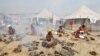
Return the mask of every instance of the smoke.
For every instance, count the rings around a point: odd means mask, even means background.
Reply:
[[[16,34],[15,34],[16,36],[12,37],[15,41],[20,41],[22,44],[28,44],[28,43],[32,43],[33,40],[30,37],[27,33],[29,33],[30,31],[36,33],[36,35],[40,36],[40,38],[45,38],[46,34],[47,34],[47,30],[48,30],[48,28],[51,28],[52,30],[56,30],[55,26],[53,24],[50,20],[42,19],[39,22],[35,21],[35,19],[33,20],[33,22],[31,21],[31,19],[27,18],[24,17],[24,18],[19,18],[15,20],[15,19],[9,19],[9,20],[7,20],[7,22],[9,22],[9,24],[15,29],[16,32]],[[7,26],[8,24],[5,25]],[[6,28],[7,29],[7,27]],[[6,19],[5,19],[6,20]],[[6,21],[5,22],[6,22]],[[4,27],[5,28],[5,27]],[[7,32],[7,31],[6,32]],[[1,32],[0,32],[1,33]]]
[[[45,38],[46,34],[47,34],[47,31],[50,27],[53,31],[55,28],[54,26],[51,21],[50,23],[50,20],[43,20],[45,21],[42,20],[40,21],[39,21],[38,25],[34,24],[34,28],[37,34],[38,35],[43,38]]]

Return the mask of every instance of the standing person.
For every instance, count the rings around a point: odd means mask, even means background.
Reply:
[[[31,27],[32,35],[36,34],[35,33],[35,29],[34,24],[31,24]]]
[[[70,19],[69,21],[70,27],[71,25],[71,30],[73,30],[74,19]]]

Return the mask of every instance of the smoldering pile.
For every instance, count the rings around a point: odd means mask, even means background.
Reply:
[[[5,34],[0,34],[0,41],[2,41],[6,43],[9,43],[13,41],[21,41],[25,36],[21,34],[18,34],[14,36]]]
[[[20,46],[19,44],[16,48],[13,49],[15,50],[11,50],[15,53],[20,53],[22,50],[23,46],[27,48],[30,53],[33,51],[37,50],[39,45],[39,41],[31,41],[29,38],[24,35],[19,34],[19,35],[12,36],[4,34],[1,34],[0,37],[0,42],[4,42],[6,44],[3,48],[0,48],[0,52],[2,52],[5,47],[6,49],[6,46],[8,46],[11,42],[15,41],[20,42]],[[25,37],[29,39],[26,39],[24,41],[28,40],[32,42],[31,43],[29,42],[22,43],[24,42],[22,42],[23,38],[26,38]],[[8,55],[9,54],[4,52],[0,54],[2,56]]]
[[[80,53],[76,51],[69,47],[65,46],[64,45],[60,51],[55,51],[55,56],[74,56],[76,52],[77,53],[79,54]]]
[[[77,53],[79,54],[79,52],[71,48],[72,47],[76,44],[75,43],[69,42],[66,43],[65,41],[61,41],[57,40],[58,43],[61,44],[62,48],[60,51],[55,51],[55,56],[74,56],[76,52]]]
[[[30,43],[26,43],[22,45],[28,48],[28,51],[33,51],[38,49],[39,43],[38,41],[33,41]]]
[[[31,41],[33,42],[25,43],[22,45],[24,46],[28,49],[29,55],[30,56],[45,56],[43,51],[39,52],[38,51],[38,47],[40,43],[39,41]]]
[[[6,34],[1,34],[0,37],[0,41],[5,42],[3,43],[8,44],[13,41],[13,38],[10,36]]]
[[[12,35],[4,34],[0,34],[0,42],[4,43],[5,44],[1,49],[0,47],[0,51],[1,53],[3,49],[7,47],[5,46],[7,46],[11,43],[15,41],[16,41],[20,42],[24,37],[25,36],[20,34],[16,35]],[[15,51],[20,50],[21,52],[21,50],[20,46],[21,48],[20,44],[17,48],[15,48],[14,52],[17,52]],[[19,52],[20,51],[18,51],[18,52]]]
[[[39,36],[43,37],[44,38],[47,32],[48,28],[51,28],[52,30],[56,30],[54,25],[50,22],[47,20],[45,22],[44,18],[42,21],[41,19],[38,23],[37,21],[38,24],[37,24],[33,22],[31,26],[33,27],[31,27],[33,32],[34,32]]]
[[[16,53],[20,53],[22,50],[22,45],[19,45],[15,48],[14,48],[13,52]]]
[[[67,46],[72,47],[76,44],[75,43],[69,42],[66,43],[65,41],[55,39],[57,42],[58,43],[62,45],[63,46]]]
[[[29,56],[46,56],[43,51],[39,52],[33,51],[29,53]]]

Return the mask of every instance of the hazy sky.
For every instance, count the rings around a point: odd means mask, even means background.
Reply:
[[[69,14],[73,12],[79,8],[80,6],[85,5],[91,9],[97,12],[100,12],[100,0],[0,0],[0,12],[11,13],[28,13],[41,11],[42,9],[46,8],[51,11],[55,14],[59,16],[61,16]]]

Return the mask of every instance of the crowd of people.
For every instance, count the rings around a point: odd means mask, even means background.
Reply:
[[[46,37],[46,41],[44,42],[48,45],[46,46],[49,47],[56,45],[55,42],[56,44],[55,39],[56,38],[52,35],[55,35],[52,33],[52,29],[49,28],[45,37]],[[76,39],[78,39],[85,38],[85,34],[87,34],[88,33],[85,25],[81,25],[77,30],[77,31],[74,32],[74,35]],[[63,25],[59,26],[58,30],[55,32],[57,32],[57,36],[60,37],[64,36],[65,34],[66,36],[65,31],[65,30],[63,26],[61,26]],[[16,31],[15,30],[11,25],[8,25],[8,34],[10,35],[14,35]],[[32,27],[32,26],[31,25],[31,27]]]
[[[74,35],[75,39],[85,39],[86,34],[88,33],[87,30],[86,26],[85,25],[81,25],[77,30],[77,31],[74,32]],[[46,37],[48,47],[52,46],[55,40],[54,41],[54,37],[51,30],[49,29],[47,34]],[[59,26],[59,29],[57,31],[57,35],[58,37],[62,37],[62,36],[66,35],[65,32],[64,28],[63,30],[64,27],[63,26]]]

